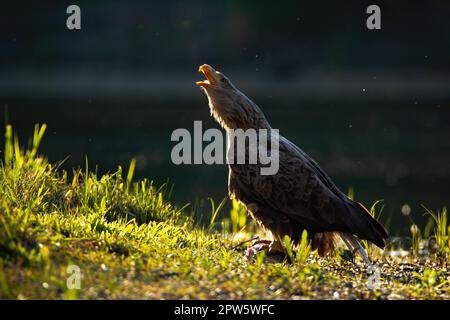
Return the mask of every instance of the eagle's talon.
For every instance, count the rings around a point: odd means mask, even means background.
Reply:
[[[247,261],[251,261],[258,253],[262,251],[266,251],[267,257],[277,262],[280,262],[284,260],[289,260],[287,261],[292,262],[290,258],[286,253],[283,247],[280,243],[276,241],[262,240],[256,240],[251,246],[247,248],[244,255]]]
[[[270,252],[271,241],[265,240],[257,240],[253,242],[251,246],[247,248],[244,255],[247,260],[252,260],[256,255],[258,253],[265,250],[267,253]]]

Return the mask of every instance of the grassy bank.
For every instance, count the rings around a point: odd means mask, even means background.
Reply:
[[[331,257],[320,259],[306,243],[294,250],[293,263],[275,261],[261,253],[251,263],[244,258],[245,241],[255,236],[256,230],[246,218],[244,209],[235,204],[226,219],[218,219],[217,213],[222,209],[212,201],[209,212],[204,211],[205,206],[185,206],[179,209],[170,203],[170,190],[167,186],[155,187],[149,180],[133,181],[134,161],[127,169],[101,176],[90,170],[88,165],[66,173],[37,153],[46,126],[37,126],[29,147],[24,150],[14,136],[11,127],[7,127],[5,148],[0,170],[0,298],[19,299],[53,298],[62,299],[128,298],[145,299],[189,298],[204,299],[272,298],[281,299],[336,298],[400,299],[405,298],[450,298],[449,229],[445,210],[429,213],[436,221],[426,232],[417,227],[413,228],[410,248],[402,252],[394,242],[384,253],[375,248],[369,248],[379,274],[366,272],[364,264],[349,252],[341,250]]]

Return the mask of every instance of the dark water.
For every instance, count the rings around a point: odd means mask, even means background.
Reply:
[[[424,223],[422,204],[432,209],[437,209],[450,203],[450,105],[431,101],[361,101],[315,102],[304,100],[284,100],[261,97],[257,100],[264,110],[272,126],[313,156],[344,192],[354,187],[356,199],[370,206],[375,200],[384,199],[385,208],[382,219],[396,233],[407,234],[410,223],[400,212],[401,205],[408,204],[412,207],[412,218],[419,223]],[[218,126],[211,120],[205,98],[201,97],[185,101],[167,99],[163,100],[102,100],[82,99],[78,101],[59,99],[37,101],[17,100],[9,102],[7,116],[24,141],[30,137],[34,123],[44,122],[49,125],[41,150],[53,162],[69,156],[63,167],[84,166],[86,154],[91,167],[96,164],[100,173],[114,170],[120,165],[127,167],[132,157],[137,159],[136,178],[148,177],[160,185],[167,180],[175,184],[173,195],[176,202],[182,203],[211,196],[219,201],[226,196],[227,168],[223,165],[173,165],[170,160],[170,152],[175,143],[170,141],[171,132],[177,128],[188,128],[192,133],[194,120],[202,120],[204,129]],[[3,109],[1,116],[6,116]]]

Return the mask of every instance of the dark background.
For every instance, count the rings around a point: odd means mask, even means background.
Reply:
[[[447,1],[254,1],[142,1],[78,1],[2,2],[0,10],[0,121],[12,123],[25,143],[35,123],[47,123],[49,127],[41,150],[53,162],[69,156],[63,167],[84,166],[86,154],[91,165],[97,164],[99,173],[115,170],[118,165],[127,166],[132,158],[137,158],[137,178],[147,177],[160,184],[168,180],[175,184],[174,197],[178,203],[212,196],[219,202],[226,194],[226,166],[189,165],[175,166],[170,162],[171,132],[178,127],[193,129],[193,120],[202,120],[205,128],[218,126],[210,118],[206,98],[194,82],[203,78],[197,71],[199,64],[208,63],[222,71],[264,110],[272,125],[314,157],[344,191],[354,186],[356,199],[370,206],[375,200],[384,199],[385,208],[382,220],[389,223],[394,232],[407,234],[410,223],[399,213],[402,204],[410,204],[414,220],[423,222],[421,203],[434,210],[450,203],[450,6]],[[80,5],[82,13],[82,31],[71,31],[66,28],[66,7],[70,4]],[[378,4],[382,11],[382,30],[370,31],[366,28],[366,9],[369,4]]]

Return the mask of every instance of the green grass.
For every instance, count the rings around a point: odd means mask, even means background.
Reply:
[[[90,170],[87,160],[85,168],[66,172],[37,153],[45,131],[45,126],[37,126],[28,148],[22,149],[10,126],[6,128],[5,154],[0,167],[0,299],[107,299],[124,298],[147,299],[187,298],[204,299],[265,299],[364,298],[368,299],[437,298],[450,298],[449,283],[449,232],[445,209],[437,213],[429,212],[436,221],[434,229],[435,250],[424,256],[412,250],[410,255],[400,258],[392,257],[389,250],[383,252],[366,244],[376,265],[381,270],[377,288],[369,289],[367,285],[373,275],[367,273],[359,257],[351,257],[351,263],[341,251],[323,260],[311,251],[305,233],[298,248],[291,248],[289,238],[284,239],[292,262],[278,261],[262,252],[252,261],[244,259],[244,251],[250,239],[261,235],[255,225],[247,218],[245,210],[235,201],[229,214],[218,214],[223,208],[224,201],[217,205],[211,198],[207,212],[204,206],[184,206],[179,208],[171,204],[169,186],[155,187],[150,180],[133,181],[134,160],[125,172],[120,167],[116,172],[100,176]],[[77,266],[81,273],[79,290],[70,286],[73,266]],[[372,211],[375,216],[375,205]]]

